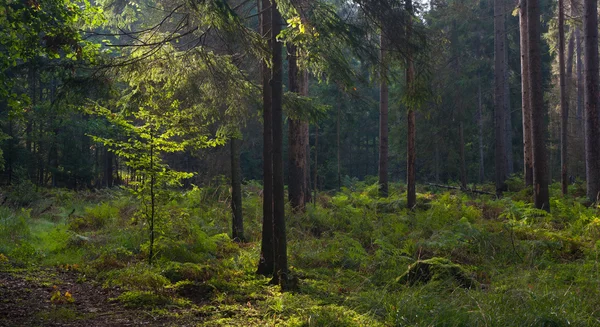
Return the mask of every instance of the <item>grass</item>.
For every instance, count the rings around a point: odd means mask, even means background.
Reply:
[[[157,223],[156,265],[147,266],[148,244],[146,226],[135,199],[123,191],[77,192],[54,190],[26,197],[32,202],[0,208],[0,252],[3,258],[0,268],[34,269],[39,266],[76,267],[87,280],[95,280],[107,287],[120,287],[123,292],[114,299],[122,305],[184,320],[200,326],[517,326],[583,326],[600,324],[600,314],[597,309],[600,302],[600,215],[597,207],[587,207],[581,197],[561,198],[558,184],[551,187],[552,214],[533,209],[527,190],[520,190],[517,178],[505,198],[498,200],[488,196],[475,196],[424,188],[419,189],[417,211],[405,210],[402,185],[393,185],[388,199],[377,198],[374,186],[358,182],[353,188],[319,196],[316,206],[309,205],[305,214],[287,213],[289,263],[293,272],[300,279],[299,290],[283,294],[265,278],[254,274],[259,255],[261,211],[260,187],[253,183],[245,185],[244,212],[249,243],[239,245],[229,240],[230,216],[227,188],[215,187],[172,193],[169,201],[162,205]],[[403,283],[400,277],[416,262],[432,258],[476,280],[476,287],[466,288],[449,275],[422,283]]]

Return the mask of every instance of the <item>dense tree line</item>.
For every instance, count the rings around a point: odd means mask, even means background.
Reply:
[[[494,182],[497,196],[509,190],[507,180],[517,173],[532,190],[535,207],[550,211],[548,184],[557,179],[562,183],[563,195],[574,178],[586,179],[588,200],[596,202],[600,193],[598,90],[597,3],[589,0],[554,3],[524,0],[516,4],[503,0],[432,1],[426,4],[385,0],[340,2],[319,0],[166,2],[161,0],[78,3],[70,1],[0,1],[0,67],[2,183],[9,186],[65,187],[75,189],[129,185],[152,203],[148,216],[153,221],[161,200],[159,190],[211,183],[223,175],[232,183],[233,238],[244,241],[240,184],[245,180],[263,180],[263,239],[259,273],[275,276],[273,280],[284,288],[293,284],[288,272],[285,230],[285,192],[294,211],[303,212],[309,200],[317,200],[316,191],[341,188],[360,178],[379,184],[380,197],[388,196],[390,181],[406,183],[408,208],[416,206],[416,182],[458,183],[463,190],[473,183]]]

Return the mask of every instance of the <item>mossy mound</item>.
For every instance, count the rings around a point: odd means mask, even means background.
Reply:
[[[433,281],[445,282],[452,281],[464,288],[480,288],[480,283],[475,280],[468,271],[461,266],[450,261],[450,260],[443,258],[436,257],[426,260],[420,260],[410,265],[407,271],[397,279],[400,284],[406,284],[412,286],[418,284],[424,284]]]

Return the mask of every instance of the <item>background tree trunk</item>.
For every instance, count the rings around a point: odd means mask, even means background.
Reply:
[[[598,71],[599,67],[598,62],[598,33],[597,0],[584,0],[584,69],[585,89],[584,93],[585,107],[585,133],[586,173],[587,195],[589,200],[593,202],[598,202],[598,198],[600,191],[600,119],[598,111],[598,104],[599,80]]]
[[[514,165],[512,149],[512,119],[510,99],[509,69],[509,45],[506,30],[506,15],[504,15],[504,38],[505,36],[504,45],[504,58],[503,79],[504,91],[503,95],[504,99],[503,102],[505,110],[504,117],[505,127],[504,131],[505,139],[506,163],[506,175],[507,177],[514,173],[513,165]],[[510,2],[506,1],[505,4],[505,12],[510,14],[510,8],[506,5]]]
[[[561,116],[561,132],[560,136],[561,148],[561,190],[564,197],[568,192],[568,173],[567,169],[568,165],[567,149],[568,135],[567,133],[568,129],[568,110],[569,112],[566,86],[565,65],[565,42],[564,19],[564,0],[558,0],[558,35],[559,79],[560,96]]]
[[[482,96],[481,83],[478,83],[478,111],[477,115],[478,121],[478,129],[479,151],[479,183],[483,183],[485,179],[484,160],[483,134],[483,115],[482,100]]]
[[[293,210],[303,212],[305,209],[306,179],[305,174],[307,170],[305,166],[307,162],[307,158],[305,139],[305,126],[306,122],[294,119],[288,119],[288,140],[289,144],[288,155],[288,197]],[[304,72],[300,72],[298,68],[297,61],[299,53],[297,48],[292,45],[288,45],[288,71],[289,91],[304,95],[301,91],[301,85],[304,84]]]
[[[529,101],[529,60],[528,47],[527,24],[527,15],[526,10],[527,0],[520,0],[519,8],[520,30],[520,45],[521,67],[522,113],[523,137],[524,176],[526,186],[530,186],[533,185],[533,161],[531,143],[531,107]]]
[[[273,174],[272,151],[272,121],[271,98],[271,87],[269,81],[271,77],[271,70],[264,61],[261,65],[262,83],[263,113],[263,215],[262,228],[261,251],[257,272],[259,274],[269,276],[273,274],[274,270],[273,226]],[[271,47],[271,5],[269,0],[259,0],[261,11],[260,19],[261,31],[262,36],[268,41],[269,47]]]
[[[504,83],[505,79],[504,70],[506,68],[504,48],[505,46],[505,28],[504,15],[505,7],[502,0],[494,0],[494,46],[495,60],[494,73],[495,81],[494,106],[495,144],[496,193],[500,196],[506,189],[505,181],[507,177],[506,139],[505,130],[506,127],[505,118],[506,109],[504,103],[505,88]]]
[[[380,38],[380,48],[381,46],[380,55],[381,62],[380,71],[380,106],[379,129],[379,166],[378,170],[379,178],[379,197],[388,197],[388,94],[386,54],[385,55],[386,47],[386,43],[385,36],[382,31]]]
[[[242,205],[241,180],[240,154],[239,151],[238,140],[234,138],[231,138],[230,143],[231,167],[231,178],[232,198],[231,202],[232,210],[232,240],[245,243],[243,222]]]
[[[550,211],[548,183],[548,167],[546,151],[545,138],[546,127],[544,118],[545,112],[544,108],[542,82],[541,51],[540,17],[539,0],[527,0],[527,21],[529,56],[529,96],[531,108],[531,120],[533,159],[533,172],[534,200],[536,208]]]
[[[416,157],[416,151],[415,144],[416,140],[415,119],[415,111],[409,106],[407,116],[407,186],[407,208],[412,209],[416,204],[416,171],[415,167]],[[409,51],[407,55],[406,82],[407,91],[412,94],[414,81],[414,66],[412,56]],[[405,7],[409,17],[409,20],[407,24],[407,42],[410,42],[412,26],[412,17],[413,13],[412,0],[406,0]]]

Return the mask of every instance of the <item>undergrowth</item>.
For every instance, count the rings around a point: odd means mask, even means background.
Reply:
[[[119,190],[74,192],[63,190],[44,190],[37,192],[26,185],[13,190],[9,204],[0,208],[0,270],[33,269],[37,267],[78,267],[74,272],[107,288],[120,290],[113,300],[128,308],[152,310],[154,314],[175,316],[200,326],[256,325],[321,326],[581,326],[600,324],[600,315],[597,311],[600,284],[600,216],[598,207],[587,205],[577,185],[569,189],[577,196],[562,198],[558,184],[551,187],[551,214],[535,209],[531,203],[531,194],[516,176],[509,181],[509,191],[503,199],[420,187],[415,210],[407,210],[403,185],[391,185],[389,198],[378,198],[376,185],[359,182],[338,192],[319,194],[315,205],[309,204],[305,213],[294,213],[287,207],[288,248],[291,270],[300,279],[299,290],[282,294],[264,278],[254,274],[259,257],[262,213],[261,186],[253,181],[244,186],[243,210],[248,244],[237,244],[230,239],[230,196],[228,187],[218,186],[171,192],[170,199],[161,209],[156,230],[155,265],[147,266],[148,234],[141,206],[130,194]],[[418,279],[419,283],[408,283],[401,277],[412,267],[424,267],[425,263],[439,264],[474,280],[468,284],[455,279],[457,274],[438,274],[444,278]],[[415,269],[415,277],[426,272]],[[59,314],[71,319],[68,312]],[[24,194],[22,202],[15,199]]]

